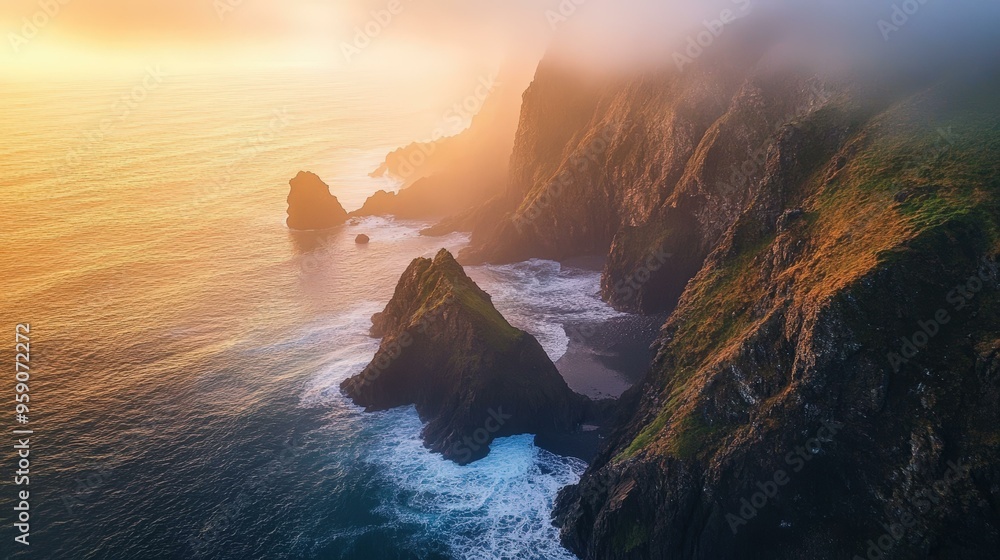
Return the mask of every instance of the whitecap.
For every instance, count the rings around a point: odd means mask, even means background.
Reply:
[[[332,348],[315,367],[318,372],[304,383],[300,398],[300,405],[305,406],[323,405],[342,398],[339,391],[339,384],[350,376],[360,373],[374,357],[379,345],[379,340],[369,336],[368,332],[371,325],[371,316],[382,308],[376,303],[368,301],[340,315],[333,322],[308,328],[302,336],[313,339],[320,335]]]
[[[398,523],[419,527],[424,538],[434,541],[443,540],[456,558],[484,560],[519,559],[572,560],[576,557],[560,545],[558,529],[550,522],[550,512],[556,495],[560,488],[578,481],[587,464],[577,459],[557,456],[535,446],[531,434],[494,440],[488,457],[466,466],[460,466],[426,450],[419,436],[422,424],[413,406],[377,414],[380,427],[368,460],[390,480],[379,512]]]
[[[604,302],[600,296],[600,272],[564,266],[554,261],[534,259],[528,261],[505,265],[487,265],[469,268],[470,276],[493,297],[493,303],[511,324],[534,335],[553,361],[557,361],[567,352],[569,341],[565,328],[567,323],[604,321],[623,315]]]

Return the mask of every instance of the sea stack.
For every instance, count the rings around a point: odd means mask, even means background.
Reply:
[[[360,234],[355,238],[356,244],[368,244],[370,241],[370,237],[364,234]]]
[[[289,182],[291,189],[287,199],[288,205],[287,227],[294,230],[319,230],[332,228],[344,224],[348,217],[347,213],[341,205],[336,197],[330,193],[329,188],[316,174],[309,172],[300,172]]]
[[[510,325],[493,305],[489,295],[478,287],[449,252],[443,249],[432,259],[416,258],[404,272],[387,307],[372,317],[371,335],[384,338],[374,359],[361,373],[344,381],[340,389],[355,402],[369,411],[383,410],[413,404],[426,424],[422,436],[427,447],[462,465],[487,456],[492,439],[524,433],[558,433],[572,431],[583,419],[590,400],[571,391],[537,340],[531,335]]]

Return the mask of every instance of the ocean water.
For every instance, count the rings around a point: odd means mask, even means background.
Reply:
[[[489,458],[462,468],[426,451],[419,440],[420,422],[412,408],[367,415],[339,394],[339,382],[362,369],[378,346],[367,334],[370,316],[388,301],[399,275],[412,258],[468,244],[462,234],[432,240],[417,235],[423,224],[371,217],[321,236],[293,234],[283,226],[288,179],[304,168],[321,174],[348,209],[358,208],[368,194],[393,185],[365,176],[387,152],[431,129],[435,117],[430,100],[400,106],[391,93],[352,78],[210,79],[204,76],[168,78],[122,115],[114,102],[136,86],[133,82],[31,85],[4,83],[0,153],[0,208],[4,209],[0,313],[5,330],[31,323],[30,547],[13,546],[12,508],[0,509],[2,557],[51,559],[264,558],[371,559],[569,559],[548,516],[557,489],[577,480],[585,464],[538,449],[529,435],[498,440]],[[498,267],[473,267],[469,271],[513,323],[535,334],[554,360],[566,351],[565,321],[614,316],[597,297],[598,275],[543,260]],[[14,503],[12,440],[2,446],[2,503]],[[13,427],[13,375],[0,388]],[[373,238],[368,247],[353,244],[362,231]],[[14,336],[2,354],[13,362]]]

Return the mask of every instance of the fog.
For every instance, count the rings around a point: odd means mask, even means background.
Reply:
[[[676,65],[677,55],[686,56],[685,49],[694,41],[707,50],[717,38],[738,28],[738,33],[765,33],[786,45],[786,51],[805,64],[847,66],[876,72],[891,66],[926,70],[975,62],[994,61],[1000,53],[1000,3],[995,0],[520,0],[445,0],[433,3],[404,2],[406,13],[391,30],[397,40],[442,43],[454,48],[502,50],[509,59],[536,60],[546,51],[561,61],[598,72],[618,72]],[[369,0],[354,5],[356,16],[385,8],[386,0]]]

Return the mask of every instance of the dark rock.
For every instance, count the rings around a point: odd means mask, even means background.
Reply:
[[[287,199],[288,205],[287,227],[294,230],[318,230],[327,229],[342,225],[347,221],[348,215],[335,196],[330,193],[329,188],[317,175],[309,172],[300,172],[289,182],[291,189]]]
[[[368,244],[370,241],[370,237],[364,234],[359,234],[356,238],[356,244]]]
[[[788,229],[793,222],[804,216],[804,211],[800,208],[787,210],[781,214],[777,221],[776,226],[777,231],[782,232]]]
[[[341,391],[369,412],[413,404],[426,424],[422,434],[427,447],[462,465],[486,456],[493,438],[526,433],[564,433],[574,430],[595,407],[588,399],[571,391],[534,336],[511,326],[494,307],[490,298],[465,273],[449,252],[442,250],[432,259],[416,258],[401,276],[394,295],[383,311],[373,316],[371,335],[383,338],[379,351],[363,372],[342,382]]]

